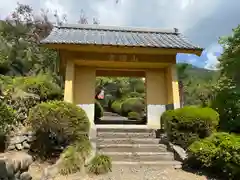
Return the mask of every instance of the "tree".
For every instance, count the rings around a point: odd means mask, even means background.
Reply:
[[[233,132],[240,132],[240,76],[239,72],[240,66],[240,24],[237,28],[233,29],[233,35],[226,37],[222,37],[219,42],[221,43],[224,49],[223,53],[219,59],[220,65],[220,77],[217,84],[215,88],[215,93],[216,91],[215,97],[212,103],[213,108],[214,108],[219,112],[220,116],[220,128],[223,130]]]

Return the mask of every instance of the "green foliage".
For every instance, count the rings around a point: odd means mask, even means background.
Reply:
[[[5,150],[7,139],[7,134],[13,125],[15,125],[16,117],[16,115],[13,109],[1,101],[0,102],[0,152],[3,152]]]
[[[103,109],[101,104],[96,100],[95,103],[95,109],[94,116],[95,114],[95,119],[98,119],[102,117],[103,115]]]
[[[29,77],[18,77],[14,78],[13,83],[13,87],[17,87],[25,92],[33,94],[38,95],[41,101],[52,100],[61,99],[63,95],[62,89],[56,84],[51,76],[47,75],[37,75],[39,76]]]
[[[53,152],[55,146],[65,146],[82,139],[84,137],[88,137],[90,125],[88,118],[85,111],[73,104],[65,102],[59,101],[51,101],[49,102],[45,102],[37,105],[31,109],[28,117],[27,122],[30,126],[36,133],[37,139],[32,145],[32,149],[42,158],[46,157],[51,156],[51,152]]]
[[[86,162],[87,157],[90,155],[91,151],[91,144],[89,140],[87,139],[85,139],[77,142],[67,147],[61,155],[60,159],[61,161],[61,163],[59,165],[59,170],[62,175],[66,175],[78,172],[83,170]]]
[[[111,158],[105,155],[96,155],[91,161],[89,165],[89,172],[93,173],[99,175],[97,174],[102,174],[106,173],[111,172],[112,168],[112,165]]]
[[[220,115],[220,128],[225,131],[234,132],[240,133],[240,85],[239,81],[240,75],[239,77],[240,60],[239,62],[240,56],[240,24],[237,28],[233,29],[233,32],[231,36],[220,38],[220,42],[224,49],[223,53],[219,59],[220,65],[220,77],[217,85],[215,89],[215,97],[212,103],[212,107],[218,111]]]
[[[51,76],[47,75],[40,75],[33,77],[34,76],[24,77],[14,77],[16,78],[5,76],[1,76],[0,78],[0,82],[2,82],[2,90],[3,100],[15,110],[17,111],[17,119],[19,122],[23,122],[26,118],[28,114],[30,108],[43,101],[51,100],[55,100],[62,99],[63,93],[62,94],[62,89],[58,86]]]
[[[125,116],[127,116],[129,112],[134,112],[141,113],[143,112],[145,107],[145,103],[144,99],[140,98],[129,98],[125,100],[122,104],[122,114]]]
[[[189,154],[189,158],[188,163],[196,167],[203,167],[210,171],[222,176],[225,176],[226,179],[239,179],[240,173],[240,136],[221,132],[219,133],[215,133],[210,136],[206,138],[195,142],[189,146],[188,150]]]
[[[111,107],[112,111],[116,113],[121,114],[122,110],[122,102],[120,101],[114,101],[111,105]]]
[[[11,107],[8,106],[4,103],[0,101],[0,121],[1,119],[0,124],[0,133],[3,133],[4,134],[8,132],[11,127],[11,125],[15,125],[16,115],[14,111]]]
[[[207,137],[216,130],[216,128],[219,122],[219,116],[217,112],[210,108],[202,108],[190,106],[186,106],[183,108],[179,109],[171,110],[164,112],[161,118],[161,120],[164,124],[165,129],[167,133],[167,135],[170,141],[183,147],[184,148],[186,148],[192,143],[196,140]]]
[[[137,120],[141,120],[142,118],[140,114],[136,112],[129,112],[128,115],[128,119]]]

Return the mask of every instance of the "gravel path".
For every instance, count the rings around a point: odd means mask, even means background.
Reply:
[[[87,175],[86,177],[82,177],[81,175],[77,173],[72,175],[66,176],[58,176],[53,179],[56,180],[206,180],[208,179],[204,176],[197,175],[192,173],[186,172],[180,169],[176,170],[172,168],[151,167],[143,166],[141,167],[116,167],[111,170],[113,171],[109,173],[104,175],[97,175],[99,176],[93,175]]]

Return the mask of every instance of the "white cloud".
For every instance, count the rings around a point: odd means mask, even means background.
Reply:
[[[217,53],[221,53],[223,49],[222,48],[219,44],[212,44],[206,51],[206,56],[207,58],[206,63],[204,68],[209,69],[211,69],[216,70],[218,67],[219,63],[217,55]]]

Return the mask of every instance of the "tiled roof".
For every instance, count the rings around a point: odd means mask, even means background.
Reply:
[[[131,28],[111,27],[95,25],[66,25],[58,27],[54,27],[49,36],[41,41],[42,44],[84,44],[105,45],[120,46],[141,47],[166,48],[189,49],[197,49],[201,50],[200,47],[193,44],[189,41],[181,34],[176,29],[170,30],[149,29],[143,28]]]

